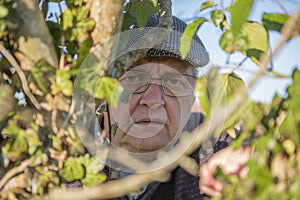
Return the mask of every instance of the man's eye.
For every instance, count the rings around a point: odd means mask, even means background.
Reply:
[[[166,79],[164,80],[166,84],[176,85],[180,86],[178,85],[183,85],[184,84],[182,80],[173,78],[174,79],[171,78]]]
[[[123,79],[123,81],[132,82],[136,82],[140,81],[140,78],[137,76],[129,76],[131,77],[127,77]]]

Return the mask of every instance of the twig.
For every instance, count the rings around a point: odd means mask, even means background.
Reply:
[[[53,101],[51,117],[51,123],[53,132],[57,135],[59,133],[59,129],[58,129],[56,121],[57,117],[57,107],[58,99],[58,95],[57,93],[54,97]]]
[[[15,68],[18,75],[20,79],[22,86],[23,90],[26,95],[30,100],[36,109],[40,110],[41,108],[40,104],[30,91],[28,87],[28,84],[25,76],[24,73],[19,65],[13,56],[6,50],[4,46],[0,43],[0,51],[2,55],[6,58],[11,65]]]
[[[289,12],[288,11],[279,0],[275,0],[275,1],[277,4],[282,10],[285,14],[289,15]]]
[[[58,93],[54,95],[54,98],[52,108],[51,123],[53,132],[57,135],[58,135],[60,131],[57,126],[57,106],[59,98]],[[61,27],[61,49],[60,54],[61,52],[59,63],[59,68],[60,70],[64,69],[65,63],[65,54],[64,50],[65,46],[65,37],[63,29]],[[58,1],[58,5],[60,13],[64,12],[63,11],[61,7],[60,1],[59,3]],[[60,21],[58,17],[57,16],[57,20],[60,24]]]
[[[13,168],[6,173],[0,181],[0,189],[1,191],[3,187],[6,183],[8,181],[14,176],[18,174],[19,173],[23,172],[26,168],[28,166],[29,166],[32,161],[31,159],[26,159],[28,160],[24,160],[20,165]]]

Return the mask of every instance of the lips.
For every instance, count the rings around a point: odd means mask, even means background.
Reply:
[[[163,125],[165,123],[164,120],[163,120],[159,118],[149,119],[151,118],[140,118],[142,119],[135,120],[134,123],[140,125],[144,126],[159,125]]]

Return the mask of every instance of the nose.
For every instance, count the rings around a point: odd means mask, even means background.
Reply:
[[[141,99],[140,100],[140,104],[143,105],[148,105],[146,106],[151,107],[156,106],[154,107],[160,106],[164,106],[165,104],[164,95],[161,87],[160,84],[154,83],[150,83],[148,88],[147,89],[142,95]]]

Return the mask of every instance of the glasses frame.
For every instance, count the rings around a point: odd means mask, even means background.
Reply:
[[[165,87],[163,83],[163,78],[154,78],[148,73],[143,71],[135,70],[129,70],[132,72],[137,72],[147,74],[150,78],[143,86],[145,85],[145,87],[142,91],[134,92],[129,92],[132,94],[141,94],[145,92],[149,88],[152,81],[153,80],[158,80],[160,81],[160,85],[164,94],[165,95],[169,97],[180,98],[188,97],[193,95],[193,91],[195,90],[192,90],[191,94],[181,96],[175,95],[169,95],[166,91]],[[177,74],[185,77],[193,78],[194,80],[198,78],[194,75],[186,74]],[[173,74],[166,74],[169,75],[175,75]],[[192,88],[192,83],[190,83],[191,85]],[[126,90],[125,87],[124,89]]]

